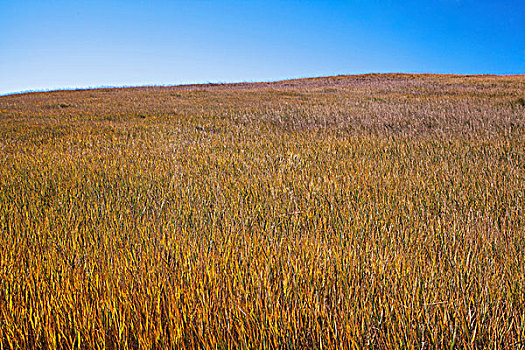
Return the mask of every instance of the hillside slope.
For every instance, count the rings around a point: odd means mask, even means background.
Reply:
[[[213,84],[166,87],[123,88],[46,92],[6,96],[0,97],[0,115],[4,118],[15,117],[52,119],[58,122],[69,120],[83,121],[94,120],[129,121],[146,117],[148,122],[185,120],[189,117],[196,122],[206,123],[216,119],[237,125],[258,124],[272,125],[292,130],[326,128],[348,132],[411,135],[434,135],[485,134],[500,133],[523,127],[523,112],[525,84],[525,76],[464,76],[442,75],[376,74],[355,76],[344,76],[293,80],[270,83]]]
[[[406,74],[329,77],[268,83],[106,89],[33,93],[0,97],[0,348],[166,349],[187,348],[366,348],[389,349],[521,348],[525,342],[525,77],[405,75]]]

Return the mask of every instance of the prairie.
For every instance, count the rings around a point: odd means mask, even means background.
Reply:
[[[270,83],[217,84],[61,91],[0,96],[0,348],[86,349],[255,348],[369,348],[388,349],[525,348],[525,76],[480,76],[372,74],[293,80]]]

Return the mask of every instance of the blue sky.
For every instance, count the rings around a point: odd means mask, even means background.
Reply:
[[[207,82],[264,81],[288,78],[373,72],[419,72],[477,74],[525,74],[525,7],[522,1],[446,0],[406,1],[387,0],[325,1],[190,1],[176,0],[172,1],[94,0],[90,1],[58,0],[0,0],[0,94],[28,90],[105,86],[154,85]]]

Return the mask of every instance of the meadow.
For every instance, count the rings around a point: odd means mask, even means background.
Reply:
[[[262,348],[317,349],[430,349],[525,348],[525,76],[369,75],[292,80],[272,83],[225,84],[62,91],[0,96],[0,349],[164,349],[191,348],[214,349]]]

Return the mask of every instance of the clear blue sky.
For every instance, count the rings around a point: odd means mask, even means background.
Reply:
[[[80,87],[137,85],[157,85],[200,82],[262,81],[299,77],[376,72],[407,72],[525,74],[525,5],[523,1],[447,0],[403,1],[391,0],[321,1],[210,1],[56,0],[0,0],[0,94],[14,91]]]

